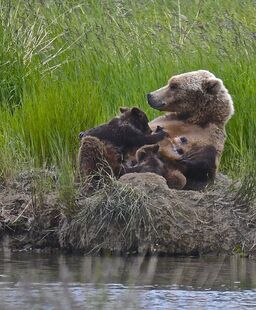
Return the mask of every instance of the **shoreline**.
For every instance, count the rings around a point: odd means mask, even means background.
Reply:
[[[253,206],[239,200],[239,190],[242,185],[236,184],[223,175],[219,174],[214,184],[199,192],[194,191],[170,190],[162,177],[151,173],[127,174],[117,180],[110,177],[102,182],[97,189],[89,193],[79,186],[70,191],[70,187],[65,194],[58,187],[58,178],[53,171],[48,170],[37,173],[23,173],[7,186],[1,188],[0,199],[2,205],[0,213],[0,245],[12,251],[29,251],[42,253],[53,252],[71,253],[93,255],[146,255],[191,256],[234,254],[245,256],[254,256],[256,247],[254,243],[256,232],[256,223],[254,219]]]

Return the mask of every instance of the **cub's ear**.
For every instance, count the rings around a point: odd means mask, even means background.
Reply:
[[[131,113],[135,115],[140,115],[142,112],[139,108],[135,107],[134,106],[131,110]]]
[[[125,113],[125,112],[129,111],[129,108],[125,107],[120,107],[120,111],[121,113]]]
[[[148,156],[146,155],[155,154],[159,151],[159,146],[158,144],[154,144],[152,145],[148,145],[144,146],[137,150],[136,155],[137,162],[141,162],[143,160]]]
[[[158,125],[155,131],[155,133],[162,131],[163,131],[163,127],[162,127]]]
[[[210,78],[203,82],[203,89],[206,93],[210,94],[215,95],[220,91],[223,85],[223,83],[220,79],[214,78]]]
[[[136,153],[136,157],[137,163],[139,163],[144,160],[146,156],[146,152],[144,148],[140,148]]]
[[[151,146],[151,148],[148,147],[148,151],[149,150],[153,153],[157,153],[159,150],[159,145],[157,144],[155,144]]]

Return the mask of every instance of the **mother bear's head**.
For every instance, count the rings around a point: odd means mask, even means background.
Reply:
[[[233,101],[222,81],[206,70],[200,70],[196,71],[185,73],[171,77],[166,86],[147,94],[147,98],[149,105],[153,108],[161,111],[176,112],[179,118],[184,119],[188,122],[203,126],[209,123],[213,123],[222,128],[234,113]]]

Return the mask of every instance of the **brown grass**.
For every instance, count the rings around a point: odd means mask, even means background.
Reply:
[[[249,177],[240,182],[234,183],[226,177],[219,175],[214,185],[207,188],[203,191],[184,191],[170,190],[162,177],[150,173],[142,174],[127,174],[117,180],[110,175],[105,175],[94,190],[89,186],[74,184],[71,179],[69,187],[64,181],[65,187],[61,183],[61,178],[53,171],[41,171],[22,174],[15,180],[1,189],[0,194],[0,200],[2,205],[0,213],[0,236],[9,236],[11,241],[9,245],[12,249],[51,249],[55,248],[73,251],[78,251],[88,254],[110,253],[117,254],[149,254],[198,255],[210,253],[233,253],[254,254],[256,246],[254,241],[256,224],[254,187]]]
[[[148,173],[150,174],[129,174],[122,177],[120,181],[110,178],[103,187],[87,196],[81,197],[78,203],[79,207],[73,218],[64,217],[60,227],[59,236],[61,247],[78,250],[87,253],[109,253],[122,254],[127,253],[152,254],[156,253],[181,254],[185,255],[211,253],[231,253],[238,250],[244,253],[251,249],[253,244],[251,237],[247,238],[249,217],[249,210],[253,210],[249,204],[240,213],[237,203],[238,194],[243,185],[235,185],[225,177],[219,177],[215,185],[202,192],[169,190],[163,177]]]

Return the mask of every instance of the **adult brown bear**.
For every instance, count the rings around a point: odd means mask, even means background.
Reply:
[[[226,137],[225,125],[234,113],[233,101],[222,81],[206,70],[199,70],[174,76],[168,81],[167,85],[157,90],[152,92],[147,95],[148,102],[151,107],[158,110],[168,112],[166,115],[157,118],[150,122],[150,126],[152,130],[158,126],[162,127],[169,135],[172,139],[176,136],[186,136],[191,143],[196,143],[201,146],[212,145],[216,150],[216,169],[217,169],[224,146]],[[194,162],[196,165],[199,154],[196,154],[189,159],[192,167]],[[193,174],[189,177],[193,180]]]
[[[225,129],[225,125],[234,112],[233,103],[229,94],[222,81],[208,71],[202,70],[190,72],[175,76],[170,79],[167,85],[147,95],[150,106],[161,111],[169,112],[167,115],[158,117],[150,123],[150,127],[155,131],[159,128],[163,128],[168,134],[170,139],[179,136],[185,136],[191,143],[199,147],[186,157],[184,162],[186,173],[186,188],[198,189],[201,187],[200,180],[202,173],[205,175],[205,167],[210,167],[210,171],[211,175],[215,175],[220,159],[223,150],[226,137]],[[96,139],[92,143],[85,137],[80,148],[80,154],[79,158],[80,172],[88,172],[87,167],[91,163],[84,159],[89,155],[90,158],[97,158],[97,153],[102,153],[104,158],[110,158],[114,160],[115,156],[108,156],[110,150],[106,151],[103,142]],[[202,147],[211,146],[215,153],[216,165],[212,164],[212,151],[209,156],[201,152]],[[159,143],[159,152],[163,153],[166,146],[164,140]],[[94,147],[98,147],[102,151],[94,153]],[[208,182],[203,181],[202,187]],[[214,166],[214,171],[211,170]],[[87,156],[80,156],[84,154]]]

